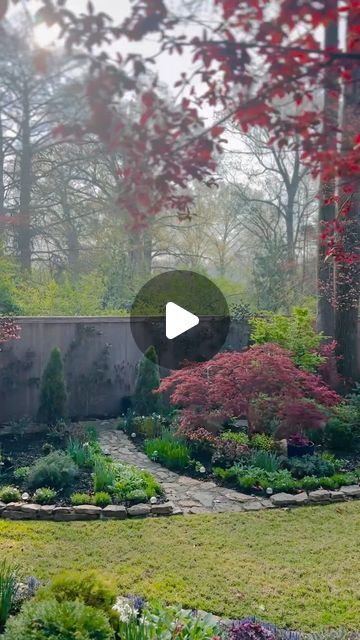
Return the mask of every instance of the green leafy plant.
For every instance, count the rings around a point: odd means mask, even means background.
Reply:
[[[141,489],[135,489],[137,490],[130,491],[127,495],[127,500],[130,502],[134,504],[147,502],[148,498],[148,497],[145,491]]]
[[[96,492],[94,496],[93,501],[95,505],[101,507],[105,507],[111,504],[112,503],[112,499],[110,494],[106,492],[102,491],[103,492]]]
[[[170,431],[164,431],[161,437],[145,441],[145,450],[148,456],[153,460],[159,462],[170,469],[178,470],[181,471],[190,465],[190,451],[186,443],[180,440]]]
[[[161,494],[161,487],[152,475],[148,471],[141,470],[134,466],[122,463],[120,463],[115,466],[116,480],[114,490],[116,497],[120,500],[127,500],[129,495],[134,491],[139,490],[144,491],[147,497],[148,498]]]
[[[51,504],[53,503],[55,499],[57,494],[55,490],[46,487],[42,488],[40,486],[35,492],[33,496],[33,498],[34,502],[40,504],[44,505],[47,504]]]
[[[251,466],[260,468],[268,472],[273,472],[277,471],[280,467],[281,462],[279,458],[276,454],[261,449],[255,451],[251,454],[249,463]]]
[[[124,621],[120,619],[118,630],[121,640],[169,640],[173,638],[177,640],[215,640],[215,638],[220,638],[220,628],[216,625],[212,616],[208,615],[201,617],[191,612],[182,610],[180,607],[172,606],[167,606],[153,603],[145,608],[139,618],[135,615],[131,615]]]
[[[103,456],[95,456],[94,464],[93,483],[94,488],[94,492],[107,491],[112,490],[115,484],[116,480],[116,475],[114,465],[113,463]]]
[[[153,393],[159,388],[160,382],[160,378],[158,358],[155,348],[151,345],[145,352],[139,364],[134,396],[133,397],[133,406],[136,413],[141,416],[145,416],[155,413],[160,414],[160,395]]]
[[[62,358],[60,349],[54,348],[51,352],[49,360],[42,377],[40,395],[40,404],[38,414],[39,420],[49,425],[55,425],[57,421],[61,420],[66,418],[66,410],[67,398],[64,375]]]
[[[70,438],[67,445],[67,452],[72,459],[79,468],[86,469],[92,469],[95,461],[95,457],[93,449],[89,442],[83,442],[77,439]]]
[[[113,640],[114,633],[104,612],[88,606],[78,601],[67,601],[59,602],[53,600],[45,601],[31,601],[25,604],[18,616],[9,619],[3,639],[7,640],[52,640],[75,640]]]
[[[30,471],[28,479],[28,486],[33,489],[44,487],[49,487],[53,489],[66,489],[71,486],[77,474],[78,469],[69,455],[62,451],[54,451],[46,456],[38,459]]]
[[[313,476],[306,476],[299,480],[299,487],[303,489],[304,490],[312,491],[317,489],[321,486],[320,479],[320,478]]]
[[[19,578],[18,575],[18,567],[9,563],[5,558],[0,561],[0,633],[2,632],[9,617],[13,606],[16,600],[17,595]]]
[[[71,504],[74,506],[84,505],[85,504],[90,505],[88,504],[93,504],[93,498],[90,494],[77,492],[73,493],[70,497]]]
[[[21,498],[21,494],[19,490],[15,487],[9,486],[5,486],[1,488],[0,489],[0,502],[3,502],[7,504],[11,502],[19,502]]]
[[[220,436],[221,440],[234,442],[240,445],[248,445],[249,443],[249,437],[246,433],[242,432],[241,432],[224,431]]]
[[[67,570],[58,574],[52,579],[50,584],[39,591],[38,595],[40,599],[54,599],[59,602],[68,601],[73,601],[80,602],[88,606],[110,613],[113,606],[116,600],[117,592],[117,586],[115,581],[109,576],[101,574],[94,570],[81,571]]]
[[[23,482],[27,480],[30,472],[30,467],[28,466],[24,466],[22,467],[18,467],[18,468],[14,470],[14,474],[13,474],[15,479],[21,482]]]
[[[275,443],[273,437],[264,433],[257,433],[252,436],[249,444],[251,448],[258,449],[266,451],[273,451],[275,447]]]

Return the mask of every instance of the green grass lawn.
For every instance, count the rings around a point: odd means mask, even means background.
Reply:
[[[141,520],[62,523],[0,521],[0,556],[17,561],[25,573],[44,579],[64,568],[94,568],[115,574],[118,578],[119,592],[143,594],[233,617],[255,615],[275,623],[305,630],[331,626],[343,626],[360,629],[360,502],[285,511],[270,511],[245,514],[226,514]]]

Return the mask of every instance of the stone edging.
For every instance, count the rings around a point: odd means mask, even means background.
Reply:
[[[42,520],[65,521],[101,520],[109,518],[123,520],[129,517],[150,517],[180,515],[184,513],[180,508],[176,508],[172,502],[168,502],[156,504],[139,504],[128,507],[117,505],[110,505],[104,508],[91,505],[82,505],[71,507],[58,507],[54,505],[41,505],[33,503],[19,502],[12,502],[7,504],[0,502],[0,518],[14,520]],[[263,509],[276,508],[292,508],[305,505],[330,504],[337,502],[342,502],[360,498],[360,485],[343,486],[339,491],[330,491],[321,489],[307,493],[292,494],[282,493],[275,494],[268,500],[261,500],[261,506],[246,509],[247,512]]]
[[[120,505],[110,505],[104,508],[99,507],[92,505],[85,505],[62,507],[58,507],[54,505],[41,505],[33,503],[19,502],[12,502],[7,504],[0,502],[0,518],[15,520],[46,520],[61,521],[94,520],[113,518],[123,520],[129,517],[137,517],[171,515],[174,513],[174,507],[171,502],[161,503],[153,505],[147,504],[138,504],[127,508]]]

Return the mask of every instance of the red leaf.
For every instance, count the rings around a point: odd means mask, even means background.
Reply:
[[[212,128],[211,133],[213,138],[218,137],[224,132],[224,127],[216,125]]]
[[[151,108],[154,104],[155,98],[154,94],[152,92],[148,91],[149,92],[145,92],[142,96],[142,101],[147,108]]]

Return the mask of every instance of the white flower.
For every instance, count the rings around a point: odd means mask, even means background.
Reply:
[[[116,601],[112,608],[119,616],[120,621],[126,623],[130,622],[130,620],[138,614],[138,610],[133,606],[130,603],[127,598],[119,597]]]
[[[157,498],[154,496],[150,498],[150,504],[156,504],[157,502]]]
[[[207,471],[206,470],[204,466],[202,466],[199,468],[199,472],[203,474]]]

